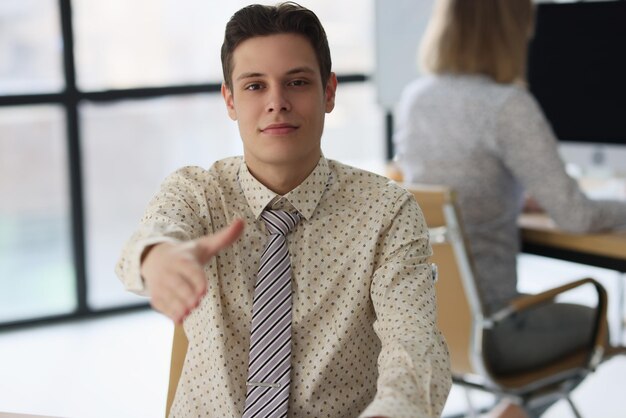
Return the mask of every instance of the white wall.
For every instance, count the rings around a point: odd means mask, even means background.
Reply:
[[[425,30],[431,11],[434,0],[375,0],[376,68],[374,78],[376,83],[378,103],[386,110],[392,110],[399,99],[402,90],[408,83],[419,75],[417,60],[417,53],[419,42]]]

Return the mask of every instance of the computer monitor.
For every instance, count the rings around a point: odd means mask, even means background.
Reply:
[[[527,77],[531,93],[536,97],[553,128],[559,140],[576,142],[626,144],[626,1],[614,1],[563,3],[537,3],[535,33],[529,48]]]

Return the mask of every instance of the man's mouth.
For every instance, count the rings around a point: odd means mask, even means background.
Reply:
[[[273,135],[282,135],[289,134],[299,128],[294,125],[287,123],[274,123],[276,124],[271,124],[267,126],[261,130],[264,134]]]

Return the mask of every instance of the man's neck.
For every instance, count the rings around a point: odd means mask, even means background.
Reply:
[[[249,171],[257,180],[269,189],[282,196],[288,193],[303,183],[315,168],[319,162],[319,158],[313,163],[312,161],[307,163],[284,165],[268,164],[270,165],[256,164],[250,164],[247,160],[246,163]]]

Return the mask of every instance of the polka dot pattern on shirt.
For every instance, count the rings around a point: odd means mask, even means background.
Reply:
[[[439,416],[451,385],[447,349],[435,325],[434,289],[428,259],[430,252],[427,232],[421,213],[414,200],[406,191],[382,177],[321,158],[317,167],[301,185],[284,196],[278,196],[260,183],[251,175],[240,156],[216,162],[209,170],[193,167],[183,168],[169,177],[148,207],[140,228],[128,243],[118,267],[122,280],[131,288],[140,281],[137,255],[145,242],[165,237],[187,241],[220,229],[239,216],[247,223],[242,238],[206,264],[208,291],[198,308],[183,323],[190,344],[171,413],[172,417],[240,417],[244,407],[254,283],[260,256],[269,235],[259,214],[267,207],[299,212],[304,218],[287,237],[293,272],[292,375],[289,409],[289,417],[350,417],[383,415],[393,417]]]

